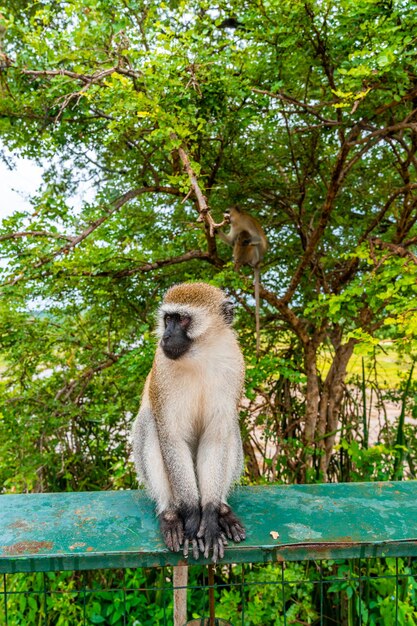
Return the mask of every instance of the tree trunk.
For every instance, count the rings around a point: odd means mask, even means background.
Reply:
[[[337,432],[338,422],[344,388],[344,382],[346,375],[347,366],[353,351],[356,341],[351,338],[347,343],[338,345],[331,366],[327,375],[321,395],[319,405],[319,416],[317,424],[316,440],[321,451],[320,464],[320,470],[323,474],[325,480]]]
[[[320,469],[325,480],[337,432],[339,415],[343,396],[347,365],[352,354],[356,340],[352,339],[342,345],[339,340],[335,346],[335,355],[322,389],[320,389],[320,382],[317,367],[317,350],[320,343],[314,339],[307,342],[304,346],[304,357],[305,371],[307,378],[304,443],[307,449],[304,453],[305,466],[303,479],[305,480],[306,469],[311,466],[314,446],[318,448],[321,453],[320,460]]]
[[[304,444],[308,447],[312,448],[315,438],[320,396],[319,381],[317,366],[317,345],[310,340],[305,346],[304,351],[304,357],[305,371],[307,379],[306,402],[304,438]],[[307,454],[311,457],[311,451]]]

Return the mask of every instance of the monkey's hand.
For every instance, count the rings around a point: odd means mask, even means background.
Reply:
[[[219,515],[219,523],[221,527],[226,535],[228,539],[232,539],[234,542],[238,543],[246,538],[246,533],[245,529],[240,521],[234,514],[231,508],[223,502],[220,506]]]
[[[197,536],[200,539],[204,542],[204,557],[208,558],[210,551],[212,551],[212,561],[215,563],[224,556],[224,547],[227,543],[226,537],[220,525],[219,505],[209,504],[203,507],[200,527]]]
[[[216,235],[220,229],[225,226],[230,224],[230,217],[228,214],[224,214],[224,219],[219,223],[213,223],[212,228],[213,226],[213,231]]]
[[[184,528],[182,518],[176,510],[172,509],[167,509],[159,515],[160,528],[166,545],[172,551],[177,552],[179,551],[184,539]]]
[[[201,539],[197,537],[199,529],[201,517],[200,508],[198,507],[184,505],[180,507],[180,513],[183,520],[184,534],[183,554],[185,558],[187,558],[191,547],[193,557],[197,560],[199,556],[199,551],[204,552],[204,545]]]

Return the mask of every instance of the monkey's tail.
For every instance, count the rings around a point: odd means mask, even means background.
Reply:
[[[254,280],[255,302],[255,311],[256,333],[256,358],[259,359],[260,353],[260,270],[259,266],[254,268]]]

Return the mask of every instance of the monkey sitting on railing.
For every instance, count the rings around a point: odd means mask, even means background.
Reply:
[[[185,557],[191,548],[194,558],[198,558],[200,550],[207,559],[210,551],[214,562],[223,557],[227,538],[239,542],[246,538],[244,528],[227,503],[227,496],[233,483],[240,477],[243,466],[243,454],[238,419],[238,404],[242,393],[245,371],[242,353],[231,325],[233,320],[233,306],[220,289],[204,283],[178,284],[167,292],[159,311],[158,335],[160,339],[151,371],[146,381],[139,413],[133,427],[133,453],[139,481],[146,485],[152,498],[156,501],[162,535],[169,549],[178,552],[182,546]]]

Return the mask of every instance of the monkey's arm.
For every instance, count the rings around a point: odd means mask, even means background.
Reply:
[[[262,243],[262,238],[258,235],[251,235],[251,240],[249,245],[254,246],[256,245],[257,246]]]
[[[199,547],[196,537],[200,522],[200,511],[197,485],[190,453],[184,441],[177,442],[176,438],[169,446],[166,432],[162,437],[157,429],[154,415],[146,401],[142,406],[133,427],[132,435],[133,453],[139,480],[147,486],[150,495],[156,503],[161,530],[165,542],[169,549],[178,552],[182,544],[184,553],[188,555],[189,543],[191,542],[194,558],[198,558]]]
[[[243,464],[243,455],[239,430],[237,424],[237,416],[224,414],[214,416],[198,448],[197,463],[197,469],[202,509],[202,516],[198,536],[204,540],[204,554],[206,558],[211,550],[213,551],[213,562],[224,556],[224,547],[227,543],[226,536],[234,541],[239,542],[245,538],[246,534],[243,526],[227,504],[226,499],[232,483],[238,479],[241,473]]]
[[[161,452],[172,494],[172,501],[167,513],[163,512],[160,517],[162,533],[169,537],[171,530],[171,520],[174,527],[178,525],[178,518],[182,519],[184,538],[184,556],[188,555],[189,546],[191,543],[194,558],[198,558],[199,549],[197,535],[200,526],[201,516],[199,494],[191,450],[184,438],[175,432],[169,424],[162,424],[158,425]],[[170,414],[170,423],[178,423],[179,420],[172,419]]]
[[[222,241],[231,246],[233,246],[235,237],[231,229],[228,234],[225,233],[221,230],[217,230],[216,232]]]

